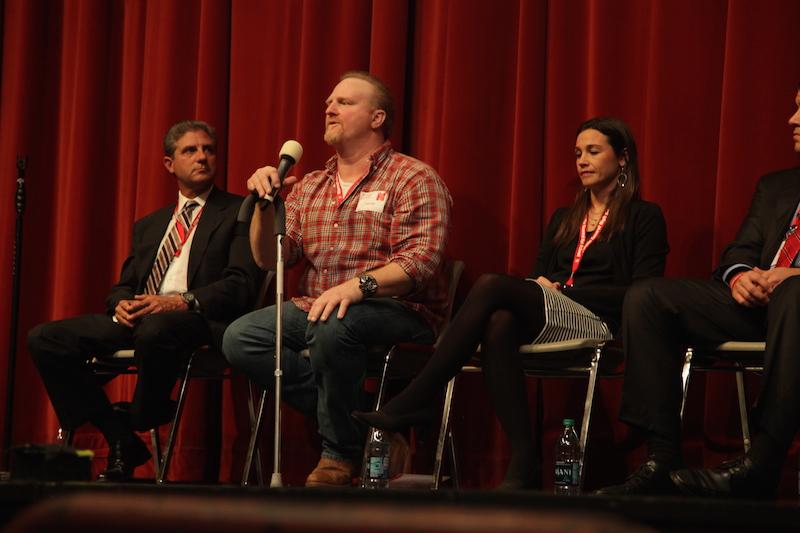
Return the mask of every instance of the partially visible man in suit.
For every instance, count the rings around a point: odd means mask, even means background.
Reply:
[[[599,490],[600,494],[649,494],[673,492],[677,488],[688,494],[761,498],[774,497],[784,459],[800,422],[800,281],[800,231],[800,167],[769,174],[761,178],[749,210],[734,241],[724,251],[713,280],[654,279],[631,288],[626,297],[623,315],[623,336],[627,359],[621,419],[646,433],[649,458],[625,483]],[[676,471],[682,464],[680,450],[681,356],[687,344],[713,345],[728,341],[764,341],[766,345],[763,387],[753,414],[755,434],[751,451],[714,469]],[[798,108],[788,121],[793,130],[794,150],[800,154],[800,89],[799,85],[795,101]]]
[[[112,288],[106,301],[106,314],[86,315],[39,325],[28,333],[28,346],[63,428],[74,429],[88,421],[98,428],[109,443],[109,461],[99,479],[119,481],[130,478],[134,468],[146,462],[150,456],[146,446],[133,432],[159,426],[172,418],[174,407],[170,395],[181,366],[192,351],[205,344],[220,346],[223,332],[228,323],[252,308],[261,273],[251,254],[246,227],[235,222],[242,197],[216,189],[213,183],[216,171],[216,139],[213,127],[201,121],[183,121],[172,126],[164,138],[164,167],[177,179],[177,203],[151,213],[134,224],[131,255],[124,262],[119,282]],[[87,358],[134,347],[138,376],[130,416],[114,410],[96,377],[87,366]]]

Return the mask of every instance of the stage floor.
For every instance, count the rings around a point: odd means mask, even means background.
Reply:
[[[674,497],[639,497],[613,498],[594,496],[562,497],[542,492],[442,491],[395,489],[368,491],[354,488],[334,490],[293,488],[277,489],[223,485],[166,484],[159,487],[145,481],[124,484],[28,482],[0,482],[0,527],[17,531],[172,531],[379,531],[383,533],[405,531],[782,531],[800,531],[800,506],[797,501],[765,502],[691,499]]]

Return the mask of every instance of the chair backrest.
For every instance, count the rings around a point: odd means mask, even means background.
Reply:
[[[272,291],[274,280],[275,282],[275,271],[270,270],[265,273],[264,278],[259,288],[259,292],[254,304],[253,310],[257,310],[263,308],[272,303],[271,296],[274,296],[274,288]]]
[[[454,310],[455,297],[460,280],[461,277],[465,268],[465,263],[460,260],[447,260],[445,264],[445,269],[448,276],[448,287],[447,306],[443,323],[441,328],[441,332],[450,323]]]
[[[385,374],[392,379],[412,379],[428,361],[435,345],[421,345],[413,343],[401,343],[393,347],[377,346],[371,349],[371,355],[381,356],[368,358],[367,374],[375,376]],[[440,327],[437,340],[442,337],[453,316],[455,297],[460,279],[465,267],[464,261],[458,260],[453,260],[447,259],[444,268],[448,278],[448,287],[447,302],[443,321]],[[390,349],[393,355],[391,369],[385,364],[386,359],[383,355]]]

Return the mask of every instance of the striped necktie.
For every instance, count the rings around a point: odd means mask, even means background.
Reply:
[[[159,249],[152,269],[146,283],[145,294],[157,294],[162,281],[174,257],[179,254],[184,244],[188,238],[191,225],[193,211],[200,205],[194,201],[188,201],[184,206],[176,218],[175,223]]]
[[[800,210],[797,211],[789,228],[786,237],[776,264],[776,267],[791,267],[800,250],[800,228],[797,227],[800,225]]]

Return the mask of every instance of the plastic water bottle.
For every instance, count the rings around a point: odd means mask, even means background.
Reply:
[[[388,434],[378,429],[370,428],[371,432],[369,442],[365,451],[364,464],[362,470],[362,477],[361,488],[376,489],[387,487],[389,479],[390,446]]]
[[[557,443],[555,453],[555,462],[554,493],[560,495],[577,495],[580,491],[580,446],[578,437],[574,428],[575,422],[573,419],[563,419],[564,429]]]

